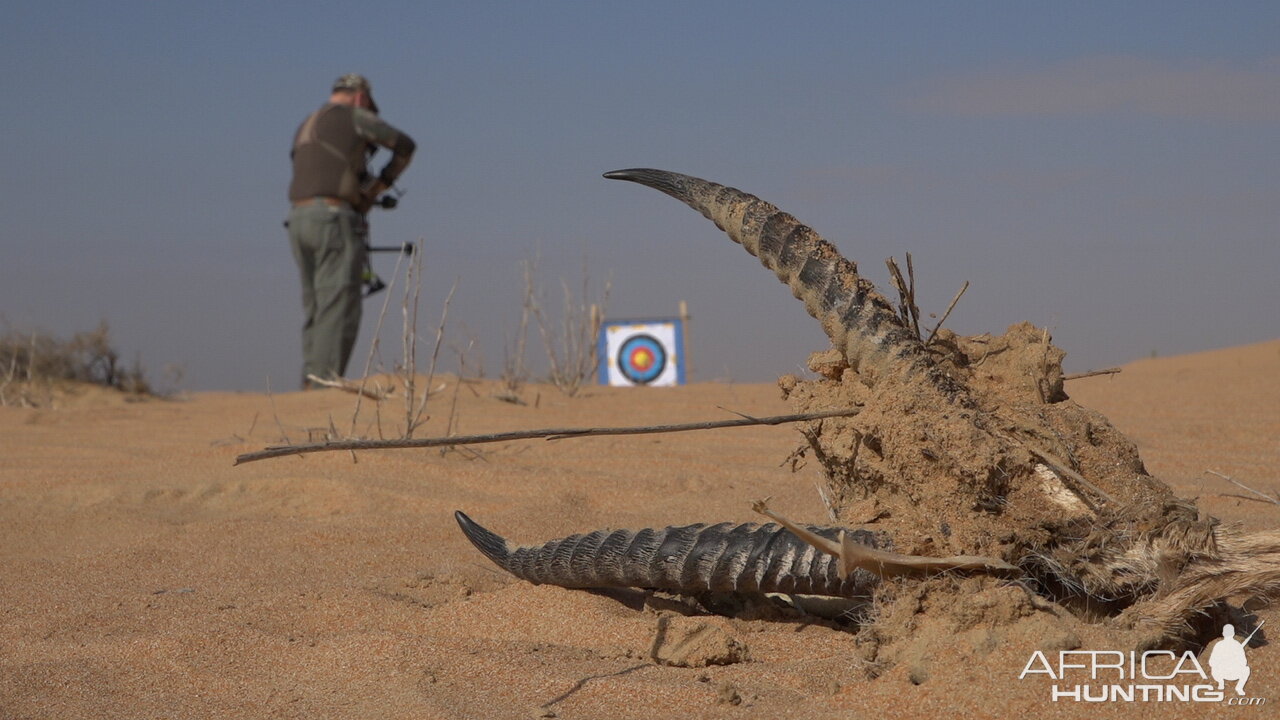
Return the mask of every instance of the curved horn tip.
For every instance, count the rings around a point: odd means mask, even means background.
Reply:
[[[659,173],[664,173],[664,171],[647,168],[631,168],[612,171],[604,173],[603,177],[607,179],[632,180],[648,174]]]
[[[693,177],[669,171],[649,168],[634,168],[612,171],[604,174],[604,178],[628,181],[653,188],[672,196],[685,202],[689,203],[690,183],[706,182]]]
[[[455,511],[454,516],[464,534],[473,545],[491,560],[503,567],[506,560],[510,553],[506,540],[498,535],[478,524],[461,511]]]
[[[463,532],[469,537],[475,537],[487,533],[491,533],[487,529],[480,525],[460,510],[455,510],[454,517]]]

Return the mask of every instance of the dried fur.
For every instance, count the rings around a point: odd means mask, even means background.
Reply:
[[[1190,629],[1188,621],[1190,617],[1228,600],[1254,597],[1269,598],[1280,596],[1280,532],[1274,531],[1244,534],[1237,529],[1219,527],[1214,533],[1212,548],[1197,554],[1167,585],[1161,594],[1134,607],[1133,617],[1137,626],[1148,630],[1157,638],[1185,636]]]

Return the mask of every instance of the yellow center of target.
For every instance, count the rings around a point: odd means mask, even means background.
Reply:
[[[635,351],[632,356],[632,362],[634,367],[640,370],[646,370],[651,367],[654,361],[653,355],[646,349],[640,348]]]

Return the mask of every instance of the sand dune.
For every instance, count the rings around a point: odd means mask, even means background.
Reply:
[[[986,717],[1033,715],[1199,717],[1205,709],[1179,702],[1150,705],[1051,703],[1043,682],[1016,679],[1031,651],[1051,641],[1020,624],[1022,635],[957,633],[953,648],[932,646],[914,674],[903,664],[872,679],[851,634],[825,623],[691,617],[748,646],[751,661],[700,668],[665,667],[649,659],[659,617],[683,617],[642,592],[601,594],[530,585],[503,574],[470,546],[451,518],[457,508],[516,542],[537,542],[591,529],[757,520],[748,503],[764,495],[797,520],[825,522],[816,464],[793,473],[783,462],[801,440],[792,427],[758,427],[668,435],[522,441],[447,452],[428,450],[314,454],[232,466],[235,455],[280,442],[351,430],[353,397],[334,390],[277,395],[200,393],[180,401],[125,402],[119,395],[88,389],[60,398],[57,409],[0,408],[0,718],[380,717],[384,718],[915,717],[930,711]],[[1217,470],[1261,491],[1280,491],[1280,340],[1251,346],[1133,363],[1118,374],[1068,382],[1073,399],[1103,412],[1138,444],[1148,469],[1212,515],[1256,529],[1277,527],[1280,509],[1205,471]],[[774,386],[709,384],[646,390],[595,388],[572,400],[547,387],[530,387],[526,407],[498,401],[494,382],[462,383],[449,379],[420,435],[487,432],[544,427],[670,423],[790,412]],[[1280,653],[1272,645],[1250,650],[1250,695],[1280,702]],[[385,401],[379,411],[387,432],[404,413],[397,401]],[[1098,626],[1079,640],[1087,647],[1106,647],[1106,629]],[[356,432],[378,433],[368,400]],[[1257,615],[1280,628],[1280,613],[1269,607]],[[1235,711],[1261,718],[1261,707]]]

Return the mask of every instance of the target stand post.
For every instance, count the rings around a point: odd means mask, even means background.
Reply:
[[[598,347],[600,361],[598,378],[600,384],[620,387],[684,385],[686,381],[684,338],[684,323],[682,318],[653,318],[649,319],[607,320],[601,326]]]

